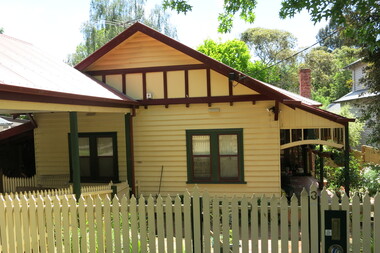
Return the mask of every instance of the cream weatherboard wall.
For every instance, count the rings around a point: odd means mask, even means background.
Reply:
[[[115,69],[136,68],[149,67],[166,66],[192,64],[200,64],[201,62],[167,45],[151,37],[140,32],[139,31],[114,48],[108,53],[100,58],[86,69],[86,71]]]
[[[244,179],[247,184],[199,184],[199,188],[206,188],[212,194],[227,195],[260,194],[279,195],[281,191],[280,172],[279,126],[278,121],[274,121],[273,114],[267,112],[267,108],[274,105],[273,100],[254,103],[250,102],[244,102],[234,103],[232,107],[227,103],[213,104],[212,108],[219,108],[220,112],[210,112],[207,104],[191,104],[188,108],[184,105],[170,105],[168,109],[163,106],[150,106],[146,109],[142,108],[137,110],[136,115],[133,119],[134,135],[135,177],[138,182],[140,192],[146,195],[150,194],[154,195],[158,193],[160,182],[161,169],[163,165],[163,171],[160,194],[169,194],[174,195],[182,192],[187,188],[192,188],[195,184],[187,184],[186,137],[186,130],[193,129],[210,129],[243,128],[244,156]]]
[[[280,104],[280,111],[279,116],[280,124],[280,128],[284,129],[299,128],[343,128],[343,125],[338,123],[319,116],[305,111],[297,108],[293,109],[283,104]]]
[[[36,175],[53,175],[70,174],[68,134],[70,132],[69,119],[69,113],[41,113],[35,114],[35,119],[39,127],[34,130],[35,143]],[[119,180],[124,182],[127,178],[126,159],[125,128],[124,113],[78,113],[78,132],[117,132]]]

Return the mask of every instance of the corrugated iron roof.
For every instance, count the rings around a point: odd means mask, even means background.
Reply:
[[[369,90],[367,89],[363,89],[361,90],[353,91],[334,101],[335,103],[339,103],[347,101],[354,100],[371,97],[378,95],[379,94],[369,92]]]
[[[95,80],[84,75],[77,70],[60,61],[55,59],[41,50],[29,43],[10,37],[6,35],[0,34],[0,85],[5,85],[42,90],[85,96],[102,98],[116,100],[129,100],[117,91],[105,87]]]
[[[319,106],[323,105],[321,103],[308,98],[304,97],[300,95],[283,89],[273,85],[267,83],[261,82],[263,83],[269,87],[277,91],[290,97],[297,101],[300,101],[305,104],[313,106]]]

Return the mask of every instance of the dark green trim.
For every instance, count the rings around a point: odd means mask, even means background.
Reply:
[[[186,130],[186,139],[187,161],[187,173],[188,179],[187,183],[191,184],[195,183],[200,184],[245,184],[244,177],[244,155],[243,132],[243,128],[233,128],[229,129],[206,129]],[[238,157],[239,175],[238,179],[234,179],[230,180],[226,179],[221,179],[219,173],[219,142],[218,137],[222,134],[236,134],[238,143]],[[195,135],[209,135],[210,139],[211,167],[212,172],[211,175],[211,180],[199,180],[193,178],[193,171],[192,138]]]
[[[348,197],[349,196],[350,190],[350,168],[349,164],[350,160],[350,152],[349,133],[349,124],[348,121],[345,125],[345,145],[344,154],[345,160],[344,158],[345,171],[344,176],[345,174],[345,191]]]
[[[323,156],[320,155],[319,158],[319,167],[320,171],[318,172],[320,172],[319,179],[319,189],[323,189],[324,183],[324,160]],[[323,152],[323,145],[320,145],[320,149],[319,150],[322,155]]]
[[[90,151],[91,177],[85,177],[81,176],[80,179],[82,182],[91,183],[107,183],[111,181],[111,180],[115,183],[119,182],[118,158],[117,137],[117,132],[84,132],[82,133],[77,133],[78,137],[88,137],[90,144]],[[111,137],[113,145],[113,166],[114,177],[99,177],[98,173],[99,173],[98,163],[97,158],[97,153],[96,138],[100,137]],[[74,183],[74,173],[72,165],[70,168],[71,178]],[[72,149],[71,134],[69,132],[69,149]],[[79,146],[78,149],[78,161],[80,161],[79,152]],[[70,161],[73,159],[70,155]]]
[[[127,169],[127,179],[129,187],[131,188],[133,193],[134,193],[135,186],[134,181],[134,167],[133,146],[133,132],[132,121],[132,117],[130,113],[125,114],[125,133],[126,149]]]
[[[78,130],[77,117],[77,113],[75,112],[71,112],[69,113],[70,123],[70,153],[72,173],[73,185],[74,194],[75,194],[77,200],[79,200],[81,193],[81,183],[80,170],[79,151]]]

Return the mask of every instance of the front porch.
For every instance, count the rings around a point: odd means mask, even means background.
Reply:
[[[327,146],[338,149],[344,149],[347,154],[349,151],[349,147],[344,145],[348,138],[348,133],[343,127],[325,128],[312,128],[282,129],[280,130],[281,148],[281,187],[289,198],[294,194],[295,194],[299,197],[303,188],[309,189],[311,185],[316,184],[318,187],[321,191],[325,183],[324,174],[323,146]],[[348,167],[345,167],[346,174],[348,171]]]
[[[88,187],[110,185],[110,191],[120,196],[129,195],[133,186],[131,162],[131,138],[130,131],[131,119],[130,108],[125,108],[124,113],[83,111],[74,114],[77,118],[73,121],[76,126],[76,131],[72,130],[73,120],[70,112],[54,111],[49,112],[37,110],[31,114],[35,125],[30,131],[34,150],[31,154],[33,154],[33,171],[30,171],[30,175],[24,172],[16,175],[6,173],[2,178],[2,189],[4,193],[15,192],[55,190],[71,187],[78,199],[81,189]],[[75,167],[73,163],[75,159],[73,153],[75,142],[77,149],[77,161],[80,167]],[[78,172],[79,178],[75,179],[74,171]],[[8,138],[3,133],[4,139]]]

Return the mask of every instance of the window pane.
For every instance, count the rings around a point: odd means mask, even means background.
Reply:
[[[220,176],[223,178],[237,178],[238,176],[238,158],[235,156],[229,156],[225,157],[220,157]]]
[[[238,153],[237,136],[236,134],[232,135],[219,135],[219,154],[222,155],[235,155]]]
[[[290,143],[290,130],[288,129],[281,129],[280,132],[280,143],[281,145],[285,144]]]
[[[78,137],[79,151],[79,156],[90,156],[90,149],[89,138],[85,137],[80,137],[79,139]]]
[[[193,155],[209,155],[210,153],[210,136],[208,135],[193,135],[192,138],[192,145]]]
[[[80,157],[80,171],[81,175],[79,176],[84,177],[89,177],[91,176],[90,159],[89,157]]]
[[[308,140],[319,139],[319,129],[304,129],[304,140]]]
[[[97,148],[98,156],[113,156],[113,151],[112,138],[110,137],[101,137],[97,138]]]
[[[321,140],[326,140],[326,141],[331,139],[331,129],[329,128],[322,128],[321,131]]]
[[[113,157],[99,157],[98,159],[99,173],[99,177],[113,177],[114,175],[114,168]]]
[[[343,144],[343,128],[334,128],[334,142],[338,143],[339,144]]]
[[[298,141],[302,141],[302,129],[292,129],[292,142]]]
[[[194,178],[209,178],[211,177],[210,164],[211,166],[210,157],[194,157],[193,160],[193,164],[194,170],[193,168]]]

